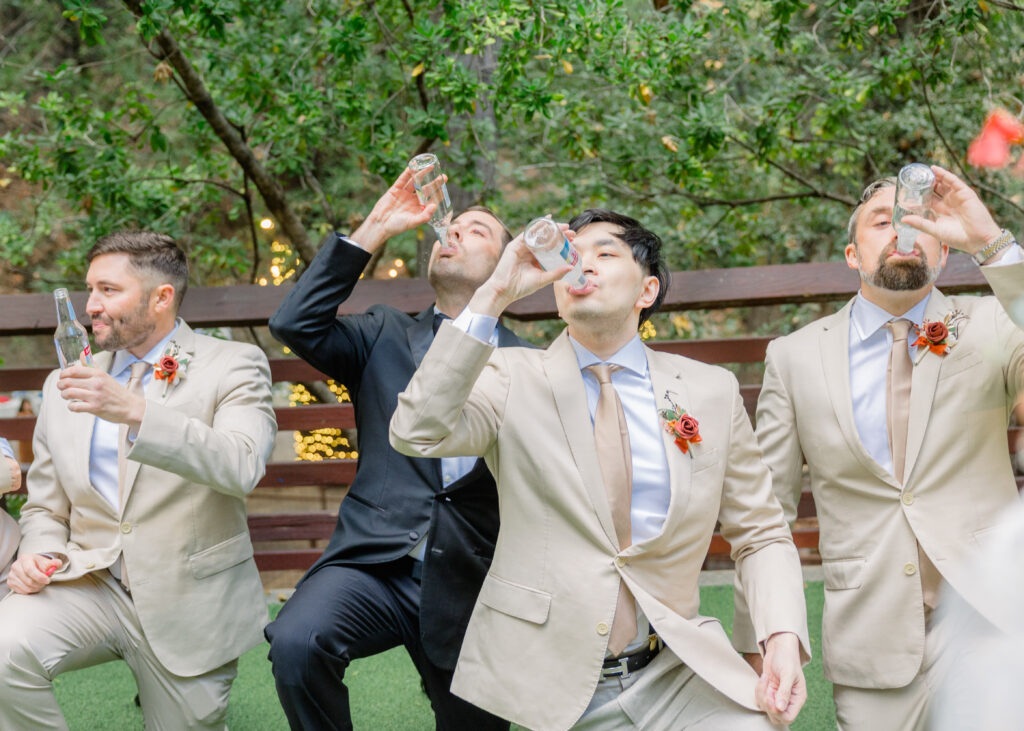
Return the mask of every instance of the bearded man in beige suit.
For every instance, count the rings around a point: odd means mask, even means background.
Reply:
[[[822,653],[826,677],[833,682],[837,721],[842,729],[878,731],[925,729],[932,695],[951,665],[943,660],[947,629],[934,613],[941,581],[992,622],[999,621],[965,573],[972,550],[985,545],[986,535],[1018,499],[1005,436],[1008,420],[1022,385],[1024,334],[1006,314],[1019,310],[1024,289],[1024,256],[1009,233],[1001,230],[975,193],[954,175],[936,166],[934,220],[909,215],[902,220],[920,231],[912,252],[900,253],[893,224],[894,179],[885,179],[868,186],[850,220],[846,259],[862,280],[860,292],[845,308],[769,345],[764,383],[757,410],[757,435],[788,519],[795,519],[805,458],[819,521],[825,588]],[[933,287],[951,247],[974,255],[997,297],[947,296]],[[753,649],[754,640],[739,593],[734,639],[738,648]]]
[[[28,498],[21,517],[22,545],[8,581],[13,592],[0,601],[0,729],[67,728],[52,691],[52,679],[62,672],[118,659],[126,660],[136,678],[146,729],[224,728],[229,693],[239,655],[261,642],[267,610],[247,528],[244,499],[263,475],[276,431],[267,359],[259,348],[197,334],[176,316],[187,283],[188,269],[184,253],[169,236],[133,231],[102,237],[88,253],[88,306],[96,344],[106,351],[95,356],[95,367],[76,365],[48,376],[33,444],[36,457],[28,474]]]
[[[668,283],[659,238],[632,219],[609,211],[590,210],[570,221],[587,284],[577,289],[556,281],[554,293],[567,328],[546,351],[522,348],[493,349],[485,336],[504,307],[564,275],[568,267],[545,274],[519,238],[510,243],[491,278],[476,291],[461,325],[444,324],[400,401],[391,423],[391,444],[405,454],[422,456],[483,455],[497,482],[501,522],[494,559],[478,597],[456,668],[451,691],[480,707],[532,729],[766,729],[795,717],[806,697],[801,668],[808,646],[800,563],[753,435],[734,376],[725,370],[644,347],[637,328],[662,301]],[[753,601],[757,640],[767,657],[761,682],[731,647],[718,621],[699,615],[698,576],[717,521],[731,546],[738,572]],[[675,435],[666,433],[665,419],[678,425]]]
[[[6,511],[0,509],[0,599],[8,592],[6,581],[10,566],[14,559],[18,546],[20,534],[17,524]],[[21,469],[6,439],[0,438],[0,495],[18,490],[21,484]]]

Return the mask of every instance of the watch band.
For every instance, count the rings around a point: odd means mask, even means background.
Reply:
[[[983,249],[972,256],[978,264],[982,265],[989,259],[1003,250],[1016,243],[1015,238],[1012,233],[1005,229],[1002,229],[1002,233],[993,242]]]

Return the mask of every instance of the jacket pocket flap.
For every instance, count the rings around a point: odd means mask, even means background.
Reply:
[[[488,575],[485,579],[478,598],[481,603],[499,612],[537,624],[546,623],[551,603],[551,595],[540,591],[509,582],[493,575]]]
[[[834,590],[855,589],[861,587],[861,574],[866,562],[864,558],[851,558],[847,559],[823,560],[822,564],[824,576],[825,589]]]
[[[189,556],[189,563],[193,576],[198,579],[205,578],[252,558],[254,551],[248,531],[246,531]]]

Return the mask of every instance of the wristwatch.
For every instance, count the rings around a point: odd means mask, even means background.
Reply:
[[[1003,250],[1016,243],[1015,238],[1008,230],[1002,229],[1001,234],[993,242],[983,249],[972,256],[978,264],[982,265],[989,259]]]

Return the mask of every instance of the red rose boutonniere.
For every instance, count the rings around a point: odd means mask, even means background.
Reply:
[[[692,445],[701,442],[702,438],[699,431],[699,423],[695,418],[687,414],[685,410],[678,407],[666,393],[665,398],[669,403],[671,408],[660,409],[659,413],[665,423],[665,430],[674,437],[675,443],[683,453],[692,455],[689,450]]]
[[[154,367],[155,371],[154,375],[157,380],[164,381],[164,387],[163,394],[166,395],[168,387],[176,382],[184,379],[186,370],[189,360],[180,356],[180,348],[173,340],[167,347],[157,363]]]
[[[911,345],[915,347],[924,347],[919,351],[916,362],[920,362],[921,357],[927,352],[931,352],[937,355],[944,356],[950,352],[957,342],[961,325],[968,319],[965,313],[955,310],[948,314],[940,321],[924,321],[921,327],[913,326],[918,337]]]

